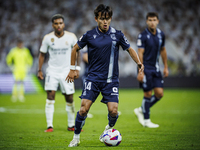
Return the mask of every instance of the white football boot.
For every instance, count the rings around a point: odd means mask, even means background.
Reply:
[[[108,124],[105,128],[105,129],[102,134],[101,134],[99,138],[100,142],[103,142],[103,136],[105,131],[113,128],[114,127],[110,127]]]
[[[150,119],[145,119],[144,122],[144,127],[153,128],[158,128],[160,126],[157,124],[152,123]]]
[[[142,110],[142,109],[140,106],[139,108],[135,108],[134,111],[134,112],[138,119],[139,123],[143,126],[144,126],[144,116]]]
[[[79,146],[80,142],[80,140],[76,138],[74,138],[70,143],[68,146],[69,147],[75,147]]]

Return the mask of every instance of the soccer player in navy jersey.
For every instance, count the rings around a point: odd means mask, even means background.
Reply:
[[[159,59],[160,55],[161,55],[164,66],[163,74],[165,78],[166,76],[167,78],[168,74],[167,55],[165,47],[165,36],[164,34],[157,26],[159,22],[159,18],[157,13],[153,12],[149,12],[148,14],[147,12],[146,19],[147,27],[143,32],[139,34],[137,42],[138,50],[138,54],[140,59],[144,65],[145,67],[144,72],[138,74],[137,78],[140,83],[140,87],[142,87],[144,92],[144,95],[141,107],[134,109],[134,112],[138,118],[139,121],[142,126],[150,128],[156,128],[160,126],[157,124],[152,123],[150,119],[150,108],[163,97],[163,83],[164,83],[162,75],[159,68]],[[154,94],[152,94],[152,89],[154,92]]]
[[[82,48],[87,45],[88,49],[88,75],[86,79],[84,88],[80,97],[82,100],[80,109],[77,113],[75,123],[75,129],[73,139],[70,143],[68,147],[74,147],[79,145],[80,141],[80,133],[83,126],[88,113],[91,106],[98,96],[101,91],[103,97],[101,101],[107,105],[108,111],[108,124],[105,128],[105,130],[111,129],[115,124],[118,118],[118,90],[119,86],[118,71],[118,64],[119,46],[121,46],[124,50],[128,51],[133,60],[137,63],[140,72],[142,72],[144,68],[143,64],[141,63],[137,54],[130,46],[129,42],[121,31],[117,30],[110,26],[111,21],[112,17],[112,11],[111,7],[101,4],[94,9],[95,20],[97,23],[97,27],[85,33],[78,41],[75,45],[72,50],[71,59],[71,66],[70,71],[66,79],[69,82],[73,82],[76,75],[75,69],[76,69],[75,63],[76,57],[76,52]],[[100,135],[100,140],[102,143],[102,138]]]

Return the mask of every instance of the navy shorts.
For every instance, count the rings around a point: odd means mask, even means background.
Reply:
[[[144,75],[143,82],[144,83],[140,83],[140,87],[144,89],[142,90],[146,92],[148,91],[150,91],[154,88],[159,87],[163,88],[163,85],[164,83],[162,75],[160,71],[156,71],[156,69],[152,69],[146,68],[144,70],[145,77]]]
[[[118,91],[119,87],[119,82],[113,82],[109,83],[103,82],[95,82],[87,80],[86,80],[83,88],[82,95],[79,97],[82,99],[87,99],[93,101],[91,102],[95,102],[95,101],[100,93],[100,91],[103,97],[101,101],[103,103],[114,102],[118,103],[119,99],[119,95]]]

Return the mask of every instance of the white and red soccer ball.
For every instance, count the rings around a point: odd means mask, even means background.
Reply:
[[[117,146],[121,143],[122,137],[119,131],[115,129],[108,129],[110,130],[106,130],[103,135],[103,141],[106,146]]]

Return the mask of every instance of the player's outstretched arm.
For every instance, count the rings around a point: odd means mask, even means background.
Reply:
[[[160,52],[160,56],[161,55],[164,66],[164,70],[163,71],[164,77],[168,77],[169,72],[168,69],[167,59],[167,55],[166,48],[164,47],[162,47]]]
[[[131,48],[127,49],[128,52],[132,59],[137,63],[139,70],[140,74],[141,73],[144,71],[144,67],[139,58],[137,54],[134,49],[130,47]]]
[[[73,48],[72,47],[71,58],[71,62],[70,71],[65,80],[68,82],[74,82],[74,80],[77,76],[77,73],[75,63],[77,59],[77,53],[80,49],[81,48],[77,45],[79,44],[75,44]]]
[[[43,80],[44,79],[42,70],[42,66],[44,62],[45,54],[45,53],[40,52],[39,57],[38,71],[38,72],[37,76],[39,80]]]

